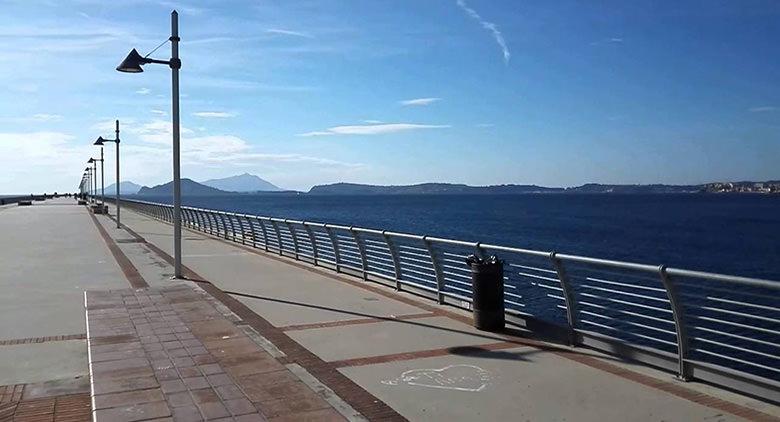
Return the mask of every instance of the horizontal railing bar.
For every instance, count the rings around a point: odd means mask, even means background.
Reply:
[[[780,369],[767,366],[737,358],[724,355],[704,349],[693,348],[692,350],[720,358],[751,366],[775,372],[780,372]]]
[[[692,340],[699,341],[706,343],[712,344],[718,346],[740,351],[742,352],[754,354],[776,360],[780,360],[780,356],[779,358],[778,355],[773,355],[757,351],[752,349],[748,349],[716,341],[704,338],[698,337],[692,337]]]

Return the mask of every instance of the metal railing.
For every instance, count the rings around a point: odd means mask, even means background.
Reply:
[[[719,384],[762,398],[780,403],[780,282],[578,256],[548,251],[541,251],[338,225],[308,222],[187,207],[182,207],[182,216],[185,227],[259,249],[393,286],[398,290],[410,290],[444,303],[471,309],[471,272],[464,259],[472,253],[481,256],[496,255],[505,261],[505,306],[509,320],[530,328],[539,322],[546,327],[560,327],[573,346],[584,345],[611,352],[673,371],[683,380],[698,379]],[[123,205],[163,221],[173,221],[171,205],[123,199]]]

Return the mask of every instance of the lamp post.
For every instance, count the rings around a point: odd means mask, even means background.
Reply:
[[[181,249],[181,201],[180,166],[180,121],[179,98],[179,71],[181,64],[179,56],[178,14],[175,10],[171,13],[171,35],[169,39],[171,43],[171,60],[157,60],[142,56],[138,53],[136,49],[132,49],[128,55],[116,69],[121,72],[132,73],[138,73],[143,72],[143,65],[151,63],[168,65],[172,72],[172,126],[173,148],[173,205],[174,235],[174,278],[182,278]]]
[[[101,136],[95,141],[94,145],[97,145],[101,146],[101,155],[102,153],[102,147],[105,142],[112,142],[116,144],[116,179],[115,183],[116,193],[116,218],[117,228],[121,228],[120,219],[120,164],[119,146],[120,142],[119,131],[119,120],[116,120],[115,139],[105,139]]]
[[[86,176],[86,192],[87,198],[84,198],[91,200],[92,180],[91,176],[92,168],[88,166],[85,168]]]
[[[101,164],[101,191],[104,191],[103,163],[102,152],[102,147],[101,150],[101,159],[90,158],[87,163],[92,163],[94,167],[94,196],[96,197],[98,192],[97,187],[97,162],[99,161]],[[104,200],[104,196],[102,196],[102,202],[101,207],[105,206]],[[102,213],[102,208],[101,211]]]

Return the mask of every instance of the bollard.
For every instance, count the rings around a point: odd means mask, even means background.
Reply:
[[[472,284],[473,300],[472,305],[474,325],[477,329],[487,331],[501,331],[505,326],[503,268],[503,262],[494,256],[484,259],[471,255],[466,260],[472,270]]]

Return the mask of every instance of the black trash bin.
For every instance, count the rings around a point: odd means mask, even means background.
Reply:
[[[503,262],[494,256],[484,259],[471,255],[466,260],[472,270],[472,287],[473,297],[472,308],[475,328],[486,331],[501,331],[505,326],[503,268]]]

